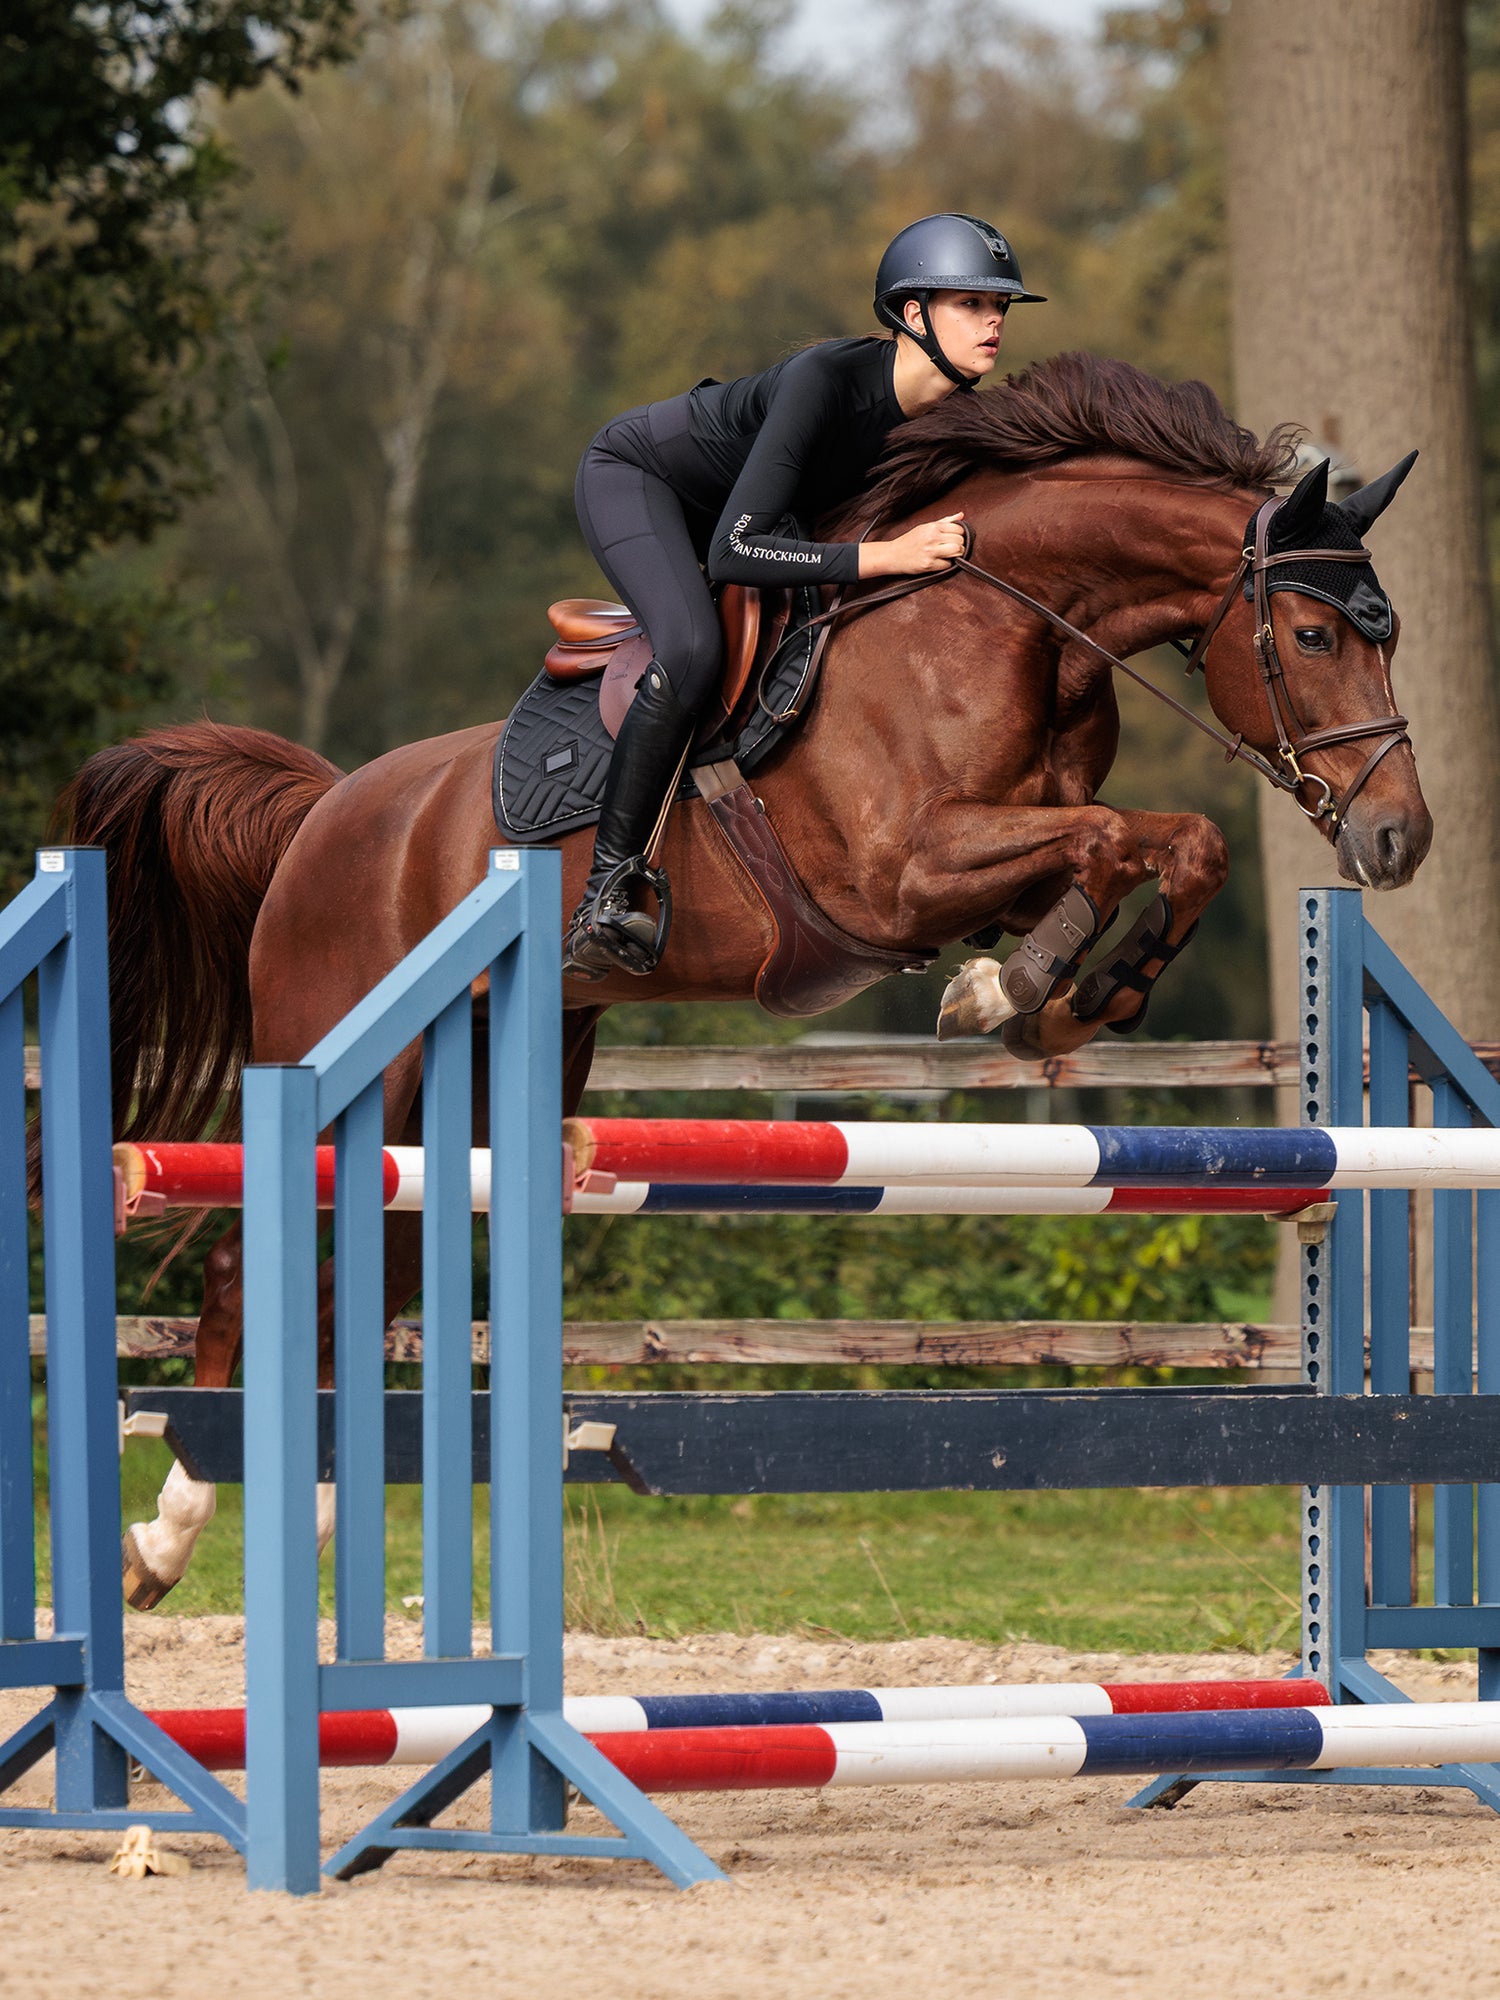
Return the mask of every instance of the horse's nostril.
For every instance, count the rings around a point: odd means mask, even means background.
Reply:
[[[1389,873],[1398,873],[1405,860],[1406,850],[1405,838],[1398,827],[1388,826],[1381,829],[1376,838],[1376,849],[1382,868]]]

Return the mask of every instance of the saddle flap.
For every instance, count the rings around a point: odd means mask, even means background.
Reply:
[[[555,840],[596,820],[613,748],[612,731],[619,726],[652,653],[644,635],[636,631],[620,646],[569,647],[559,640],[556,652],[582,654],[581,668],[567,679],[540,672],[499,735],[492,777],[497,826],[505,840],[520,844]],[[722,750],[706,739],[715,727],[716,702],[706,716],[694,760],[698,767],[717,756],[735,756],[740,773],[756,768],[808,708],[816,678],[811,655],[829,627],[811,628],[787,643],[786,625],[803,626],[822,606],[816,591],[800,585],[793,590],[790,612],[769,602],[761,609],[759,655],[770,660],[762,701],[753,672],[739,706],[742,719],[718,727]],[[606,728],[603,701],[607,680],[610,727]],[[684,779],[684,796],[694,796],[692,779]],[[770,657],[778,634],[783,643]]]
[[[757,587],[729,584],[723,588],[719,600],[719,610],[724,640],[725,658],[721,697],[726,715],[732,712],[744,690],[755,661],[762,615],[762,593]]]
[[[725,649],[725,661],[720,694],[724,721],[734,717],[747,691],[759,662],[771,658],[789,622],[792,598],[790,588],[726,585],[720,594],[719,606]]]
[[[636,619],[626,606],[614,602],[589,598],[571,598],[555,602],[548,607],[548,619],[564,644],[572,646],[591,646],[603,643],[614,644],[637,626]]]

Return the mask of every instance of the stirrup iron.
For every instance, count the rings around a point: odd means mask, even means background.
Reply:
[[[565,944],[563,969],[565,974],[597,982],[618,969],[643,978],[656,970],[663,953],[672,918],[672,896],[666,872],[636,855],[616,864],[585,897],[573,919]],[[631,888],[644,887],[656,901],[656,918],[630,907]]]

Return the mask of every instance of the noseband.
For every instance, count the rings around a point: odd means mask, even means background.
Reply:
[[[1278,743],[1279,770],[1245,749],[1237,736],[1231,753],[1254,761],[1273,784],[1290,793],[1301,810],[1314,821],[1328,819],[1331,836],[1336,839],[1350,806],[1381,761],[1397,744],[1410,741],[1408,719],[1398,714],[1308,730],[1296,712],[1277,647],[1269,599],[1268,572],[1276,566],[1294,562],[1370,563],[1368,550],[1305,549],[1268,553],[1269,522],[1284,501],[1274,496],[1255,511],[1251,538],[1211,619],[1188,654],[1186,671],[1190,675],[1202,665],[1209,644],[1250,575],[1256,628],[1252,644]],[[1302,769],[1301,758],[1314,750],[1374,736],[1380,738],[1353,780],[1336,800],[1328,780]],[[1311,807],[1300,796],[1304,786],[1317,786],[1323,796]]]

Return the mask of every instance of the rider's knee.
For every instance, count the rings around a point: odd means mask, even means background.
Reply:
[[[716,620],[711,627],[706,621],[693,620],[685,623],[680,630],[652,634],[657,658],[679,702],[690,713],[698,713],[717,691],[722,671],[722,642]]]

